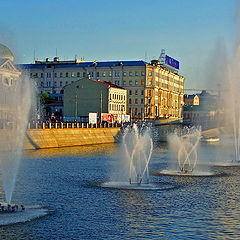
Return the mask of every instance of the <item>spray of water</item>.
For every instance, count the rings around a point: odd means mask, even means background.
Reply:
[[[3,185],[3,189],[5,194],[5,199],[7,203],[11,202],[14,189],[21,156],[22,147],[28,120],[29,112],[31,104],[31,89],[29,79],[24,76],[20,76],[12,87],[0,87],[0,94],[3,96],[9,96],[1,99],[0,105],[6,110],[6,116],[1,116],[2,118],[0,133],[2,138],[0,146],[0,167],[2,178]]]
[[[180,171],[184,173],[186,173],[193,172],[196,167],[198,159],[197,149],[198,147],[201,136],[201,132],[200,129],[194,127],[192,128],[184,128],[181,132],[181,134],[180,134],[176,132],[168,137],[168,142],[170,146],[170,148],[173,153],[174,157],[177,161],[177,166]]]
[[[125,156],[125,160],[126,160],[129,167],[129,184],[135,183],[139,184],[143,183],[149,183],[149,168],[148,168],[152,153],[153,149],[153,143],[152,139],[150,135],[150,130],[147,128],[141,131],[135,123],[133,126],[126,127],[123,137],[122,145]]]

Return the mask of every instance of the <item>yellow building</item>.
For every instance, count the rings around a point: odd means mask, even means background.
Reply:
[[[199,96],[194,94],[190,95],[185,94],[184,97],[184,105],[199,105],[200,101]]]
[[[149,63],[142,61],[122,61],[92,62],[85,62],[76,60],[70,61],[60,61],[59,58],[54,58],[52,62],[48,59],[45,61],[36,61],[35,64],[27,64],[21,65],[23,68],[28,69],[30,75],[36,82],[40,93],[48,92],[58,100],[62,99],[61,91],[63,87],[80,79],[89,76],[95,80],[106,81],[124,88],[128,90],[127,109],[127,113],[130,114],[133,120],[154,119],[163,118],[178,119],[182,118],[183,95],[184,89],[184,77],[178,74],[176,70],[157,60],[154,60]]]

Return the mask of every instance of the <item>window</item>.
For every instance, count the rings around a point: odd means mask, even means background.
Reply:
[[[148,76],[152,76],[152,71],[149,71],[148,74]]]
[[[83,77],[86,77],[86,72],[83,72]]]
[[[123,84],[124,85],[126,85],[126,81],[124,79]]]
[[[144,95],[144,90],[141,90],[141,95]]]
[[[135,72],[135,76],[139,76],[139,73],[137,72]]]
[[[80,77],[80,72],[77,72],[77,77]]]
[[[112,76],[112,72],[110,70],[109,75],[110,76]]]
[[[54,86],[57,86],[57,82],[55,80],[54,82]]]
[[[75,73],[73,72],[71,72],[71,77],[75,77]]]
[[[144,104],[144,99],[142,98],[141,100],[141,104]]]
[[[41,78],[43,78],[43,73],[41,73]]]
[[[44,85],[44,82],[41,81],[41,87],[45,86]]]
[[[60,77],[63,77],[63,73],[61,71],[60,73]]]
[[[126,76],[128,74],[125,72],[123,72],[123,76]]]
[[[145,72],[142,71],[141,74],[141,76],[145,76]]]
[[[57,77],[57,73],[54,73],[54,77],[56,78]]]
[[[141,81],[141,85],[144,85],[144,82],[146,81],[142,80]]]
[[[66,86],[68,83],[68,81],[66,81],[65,84]]]
[[[62,81],[60,81],[60,88],[62,85]]]
[[[129,76],[132,76],[132,72],[129,72]]]
[[[68,77],[68,72],[66,72],[65,76]]]
[[[106,72],[103,72],[102,75],[104,78],[106,76]]]
[[[135,99],[135,104],[138,104],[138,99]]]
[[[135,108],[135,115],[137,115],[138,110],[139,109]]]
[[[129,80],[129,85],[132,85],[132,80]]]
[[[129,95],[132,95],[132,90],[129,90]]]
[[[46,77],[49,78],[51,78],[51,73],[46,73]]]
[[[138,95],[138,90],[135,90],[135,95]]]
[[[129,98],[129,104],[133,103],[132,102],[131,98]]]
[[[99,72],[97,72],[97,77],[99,77]]]
[[[135,80],[135,85],[138,85],[138,80]]]

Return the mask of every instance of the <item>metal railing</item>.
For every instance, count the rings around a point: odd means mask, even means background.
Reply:
[[[87,128],[118,128],[122,127],[122,124],[118,123],[109,123],[107,122],[103,123],[91,124],[87,123],[69,122],[29,122],[28,125],[28,129],[64,129],[68,128],[72,129]]]

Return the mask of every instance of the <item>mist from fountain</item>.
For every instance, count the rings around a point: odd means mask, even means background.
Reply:
[[[123,136],[122,143],[125,155],[125,160],[126,158],[129,168],[129,183],[132,184],[136,183],[137,184],[145,183],[149,183],[149,168],[148,168],[152,153],[153,149],[153,143],[152,139],[150,135],[150,130],[147,128],[141,132],[137,125],[133,124],[134,125],[126,128]]]
[[[239,96],[240,88],[240,73],[238,67],[240,64],[240,42],[238,41],[234,47],[233,54],[228,54],[225,50],[222,54],[224,61],[224,66],[219,66],[218,71],[219,78],[218,79],[218,83],[220,87],[220,97],[219,101],[220,108],[223,113],[223,119],[221,124],[225,129],[227,134],[232,137],[232,149],[230,151],[234,153],[229,155],[234,155],[230,160],[233,164],[240,163],[240,100]],[[221,52],[220,49],[224,49],[224,46],[218,46],[218,52]]]
[[[189,128],[185,127],[180,135],[176,132],[168,137],[168,142],[172,153],[177,162],[177,166],[178,170],[182,173],[190,173],[194,171],[196,167],[198,159],[198,155],[197,151],[200,139],[201,139],[201,130],[198,128],[194,128],[196,127]]]
[[[228,86],[229,91],[229,95],[230,97],[226,103],[225,101],[225,113],[227,117],[228,115],[228,121],[225,122],[229,123],[230,122],[231,123],[227,126],[233,128],[229,131],[233,133],[234,145],[234,159],[232,159],[232,162],[239,162],[240,160],[240,100],[239,96],[240,88],[240,81],[239,83],[240,76],[239,71],[237,67],[238,66],[240,65],[240,46],[239,44],[236,48],[235,55],[233,58],[233,62],[230,63],[232,64],[228,64],[227,73],[227,77],[226,82]]]
[[[7,203],[11,203],[12,197],[14,190],[19,166],[22,153],[22,149],[25,133],[27,126],[32,97],[30,83],[29,79],[25,76],[22,76],[17,79],[15,84],[9,87],[0,87],[0,95],[9,97],[0,97],[0,105],[7,109],[7,116],[2,125],[0,131],[1,140],[0,143],[0,169],[2,177],[3,188],[5,195],[5,200]]]
[[[136,124],[132,124],[125,128],[122,133],[122,140],[117,155],[118,161],[115,162],[113,168],[113,174],[111,177],[111,181],[102,183],[101,187],[117,189],[140,190],[158,190],[171,189],[174,187],[173,185],[164,183],[160,184],[151,183],[149,176],[149,165],[152,155],[153,150],[152,129],[147,125],[143,123],[140,127]]]

